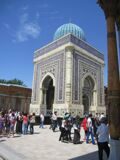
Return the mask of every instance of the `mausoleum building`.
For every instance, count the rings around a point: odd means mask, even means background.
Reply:
[[[85,113],[91,113],[95,114],[96,112],[100,113],[105,112],[104,95],[104,84],[103,80],[104,60],[104,55],[96,49],[86,42],[84,31],[78,26],[72,23],[68,23],[63,25],[58,28],[54,35],[54,40],[47,45],[35,51],[34,56],[34,72],[33,81],[32,96],[30,108],[30,112],[34,112],[38,114],[43,111],[45,115],[49,115],[52,112],[57,111],[58,116],[62,117],[65,112],[69,112],[74,115],[78,114],[82,115]]]

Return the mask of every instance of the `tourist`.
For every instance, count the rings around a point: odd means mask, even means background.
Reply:
[[[18,134],[22,134],[22,124],[23,120],[22,113],[20,112],[18,112],[17,116],[16,129],[16,133]]]
[[[27,115],[28,120],[27,127],[27,131],[28,133],[28,129],[30,128],[30,114],[28,112]]]
[[[72,116],[68,113],[65,113],[65,115],[62,121],[61,132],[60,139],[59,140],[62,138],[63,141],[70,142],[72,141],[71,134],[71,121],[70,116]]]
[[[88,127],[87,136],[86,142],[88,145],[89,141],[89,136],[91,135],[92,144],[95,144],[94,138],[93,131],[92,119],[90,118],[92,118],[92,114],[89,114],[87,121],[87,129]]]
[[[107,155],[107,159],[108,157],[109,159],[110,149],[108,145],[109,137],[109,132],[107,122],[107,120],[104,116],[101,120],[101,123],[97,130],[97,132],[96,132],[98,136],[98,146],[99,160],[103,160],[103,149],[106,153]]]
[[[2,113],[0,111],[0,136],[3,132],[4,122]]]
[[[75,123],[77,126],[78,129],[80,126],[80,121],[81,123],[80,116],[81,115],[76,115],[75,119]]]
[[[10,132],[14,138],[14,130],[16,119],[14,112],[13,111],[10,117]]]
[[[101,113],[99,120],[100,120],[104,117],[105,117],[104,113]]]
[[[53,122],[52,129],[54,133],[55,131],[55,130],[57,127],[57,112],[55,111],[52,116],[52,120]]]
[[[33,113],[30,117],[30,134],[33,134],[34,133],[34,129],[35,119],[35,113]]]
[[[50,116],[50,125],[49,129],[52,129],[53,128],[53,124],[52,115],[53,115],[51,111]]]
[[[74,131],[73,144],[80,144],[80,127],[76,127],[78,126],[75,124],[73,125]]]
[[[66,123],[65,118],[63,118],[60,132],[62,132],[60,134],[59,141],[62,141],[63,142],[65,138],[65,127]]]
[[[28,130],[28,117],[26,112],[23,116],[23,134],[26,135]]]
[[[41,112],[40,117],[40,127],[38,128],[44,128],[44,114],[45,113]]]
[[[10,131],[10,118],[8,112],[6,111],[5,115],[4,119],[5,117],[5,130],[8,137],[9,137]]]
[[[85,113],[85,116],[81,124],[81,127],[83,127],[84,133],[84,139],[82,140],[86,141],[87,133],[88,130],[87,125],[87,117],[88,117]]]

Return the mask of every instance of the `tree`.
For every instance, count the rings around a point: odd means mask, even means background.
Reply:
[[[3,79],[0,79],[0,83],[5,83],[5,85],[7,81]]]
[[[9,84],[14,84],[19,85],[26,86],[23,81],[22,81],[18,79],[15,78],[11,80],[0,79],[0,83]]]

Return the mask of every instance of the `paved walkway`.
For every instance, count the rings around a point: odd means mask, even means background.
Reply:
[[[27,135],[17,136],[17,135],[13,138],[3,138],[5,137],[0,138],[0,160],[3,158],[1,157],[3,157],[8,160],[80,160],[98,160],[97,145],[87,144],[84,142],[81,144],[73,145],[75,144],[69,143],[63,143],[58,141],[60,133],[59,131],[55,132],[51,132],[53,131],[49,129],[49,125],[48,127],[47,125],[45,129],[40,129],[37,125],[35,128],[35,134],[31,135]],[[83,139],[83,136],[82,137],[81,139]],[[83,135],[83,131],[82,134]]]

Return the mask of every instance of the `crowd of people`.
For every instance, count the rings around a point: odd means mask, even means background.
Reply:
[[[107,119],[103,113],[101,114],[96,113],[96,114],[93,118],[92,114],[88,114],[90,115],[85,114],[83,119],[78,116],[78,115],[74,117],[69,113],[65,113],[64,117],[62,118],[58,118],[57,116],[57,112],[54,112],[51,116],[51,123],[49,129],[52,129],[54,133],[58,127],[60,131],[59,141],[68,143],[71,142],[74,144],[79,144],[83,142],[84,140],[87,144],[92,143],[93,145],[97,144],[98,146],[99,160],[102,160],[103,154],[103,149],[106,153],[107,157],[109,157],[110,151],[109,145],[108,144],[109,136],[109,132],[108,128]],[[31,114],[29,114],[18,112],[12,111],[11,109],[7,111],[1,111],[0,114],[0,135],[3,135],[9,137],[14,137],[14,134],[23,134],[25,135],[29,133],[32,134],[34,133],[35,117],[35,113]],[[45,118],[43,111],[40,114],[40,123],[39,128],[44,128],[44,124]],[[84,137],[85,138],[81,139],[81,129],[85,130],[84,131]],[[73,136],[71,136],[71,132],[72,128],[74,132]]]
[[[105,113],[100,114],[96,113],[96,114],[93,118],[92,114],[87,115],[86,113],[84,117],[81,121],[81,119],[79,116],[73,117],[71,114],[67,113],[66,112],[63,118],[60,123],[57,122],[57,112],[54,112],[51,118],[51,128],[52,128],[54,132],[57,125],[58,123],[59,125],[60,133],[59,141],[66,142],[71,142],[75,144],[79,144],[82,143],[81,136],[81,131],[82,127],[84,131],[84,136],[83,141],[87,142],[85,143],[87,144],[92,143],[93,145],[97,144],[98,146],[99,160],[103,160],[103,149],[106,153],[107,157],[109,157],[110,151],[109,144],[108,146],[109,138],[109,132],[107,119],[104,114]],[[73,127],[74,133],[73,138],[71,135],[71,130]]]
[[[15,132],[17,134],[27,134],[28,132],[28,127],[31,135],[32,134],[34,133],[35,115],[35,114],[30,115],[26,113],[22,113],[20,112],[14,111],[10,109],[11,110],[6,111],[5,109],[5,111],[1,111],[0,114],[0,135],[5,135],[3,136],[12,137],[10,136],[14,137]]]

